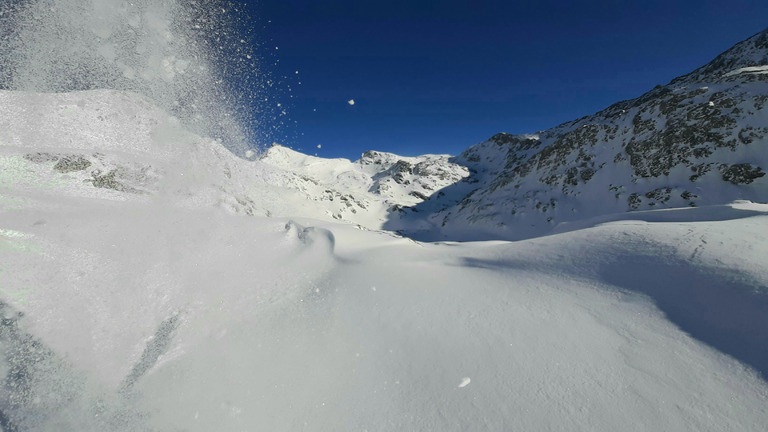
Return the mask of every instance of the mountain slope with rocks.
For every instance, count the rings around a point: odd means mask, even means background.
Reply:
[[[499,134],[462,152],[454,161],[469,168],[472,174],[461,183],[446,189],[432,201],[418,205],[401,218],[391,220],[386,226],[425,240],[495,238],[516,239],[545,234],[574,221],[609,214],[640,210],[721,204],[741,199],[765,202],[768,198],[768,109],[768,29],[729,49],[706,65],[663,86],[659,86],[636,99],[619,102],[597,113],[530,135]]]

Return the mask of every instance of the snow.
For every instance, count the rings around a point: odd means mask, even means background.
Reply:
[[[315,210],[313,214],[301,213],[317,217],[318,213],[329,215],[328,220],[343,220],[358,224],[370,229],[381,229],[390,218],[394,208],[398,206],[413,205],[423,201],[422,197],[455,183],[468,175],[467,168],[451,162],[449,155],[424,155],[416,157],[404,157],[390,153],[370,151],[363,154],[359,160],[353,162],[347,159],[329,159],[306,155],[283,146],[273,145],[259,158],[264,168],[273,172],[276,178],[272,183],[277,183],[294,193],[298,193],[314,207],[324,207],[320,212]],[[400,165],[409,167],[410,172],[396,170]],[[297,216],[289,211],[283,216]],[[415,173],[416,167],[420,167],[423,172]],[[394,179],[399,174],[400,180]]]
[[[755,66],[739,68],[729,72],[724,75],[726,76],[732,76],[742,74],[764,74],[768,73],[768,65],[762,65],[760,66]]]
[[[742,201],[730,204],[606,215],[558,226],[550,235],[522,240],[422,243],[377,228],[375,220],[364,227],[327,216],[337,202],[311,200],[332,184],[343,191],[369,190],[378,175],[406,158],[374,152],[355,162],[307,156],[277,145],[256,161],[237,159],[215,142],[196,136],[141,98],[121,92],[93,92],[52,95],[0,92],[0,309],[7,322],[18,320],[18,332],[0,332],[0,370],[8,370],[20,356],[27,365],[23,395],[6,383],[0,386],[0,411],[22,431],[219,430],[417,430],[762,431],[768,421],[768,291],[768,205]],[[57,172],[41,153],[85,155],[93,166],[81,171]],[[94,187],[91,169],[115,169],[130,190]],[[41,357],[24,354],[20,333],[40,341]],[[441,160],[432,154],[408,163]]]

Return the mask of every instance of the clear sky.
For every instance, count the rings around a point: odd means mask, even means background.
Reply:
[[[364,150],[373,149],[407,155],[430,153],[456,154],[498,132],[530,133],[593,113],[617,101],[636,97],[658,84],[663,84],[704,64],[734,44],[768,27],[768,0],[695,1],[653,0],[552,1],[356,0],[261,0],[248,6],[264,26],[259,32],[262,54],[274,59],[267,66],[278,80],[279,101],[287,113],[284,144],[312,155],[356,159]]]

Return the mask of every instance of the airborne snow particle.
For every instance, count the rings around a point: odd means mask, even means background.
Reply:
[[[351,106],[355,105],[355,101],[354,99],[350,99],[347,103]]]
[[[464,377],[461,382],[458,386],[458,388],[463,388],[470,384],[471,380],[469,377]]]
[[[318,149],[322,148],[322,146],[323,145],[319,144],[317,146]]]
[[[255,154],[256,153],[252,150],[248,150],[245,152],[245,156],[248,158],[252,158]]]

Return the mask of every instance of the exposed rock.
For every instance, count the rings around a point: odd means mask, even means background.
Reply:
[[[115,190],[115,191],[133,193],[142,193],[141,191],[125,184],[118,180],[117,176],[118,174],[118,169],[114,169],[103,175],[99,170],[97,170],[91,173],[92,177],[91,181],[94,187]]]
[[[718,168],[722,175],[722,179],[733,184],[749,184],[757,179],[765,176],[765,173],[761,167],[746,163],[741,164],[721,165]]]
[[[59,155],[52,154],[44,152],[37,152],[39,153],[24,154],[24,159],[34,163],[43,163],[54,162],[59,160]]]
[[[59,172],[64,173],[80,171],[87,169],[91,166],[91,162],[87,159],[82,156],[78,155],[66,155],[62,156],[54,166],[53,169]]]

